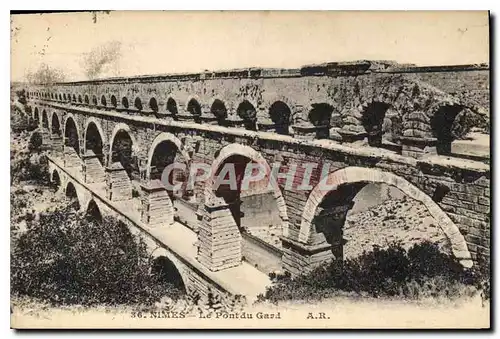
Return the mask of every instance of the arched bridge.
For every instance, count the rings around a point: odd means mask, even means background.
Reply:
[[[109,79],[26,87],[28,115],[39,124],[45,143],[51,147],[51,170],[65,192],[75,192],[82,208],[98,208],[101,213],[115,215],[157,247],[178,267],[186,287],[206,291],[211,285],[222,291],[249,296],[262,292],[269,280],[265,274],[279,269],[295,275],[306,272],[326,260],[343,260],[342,231],[346,216],[357,193],[368,183],[384,183],[397,188],[409,197],[423,204],[436,221],[450,243],[452,252],[465,266],[471,266],[479,255],[489,257],[490,231],[490,167],[480,159],[465,159],[453,152],[453,140],[474,117],[484,118],[486,110],[480,95],[471,99],[458,90],[442,89],[435,85],[457,76],[486,71],[480,67],[432,69],[411,68],[385,62],[355,62],[318,65],[289,70],[275,69],[247,69],[216,72]],[[199,164],[208,164],[216,174],[228,162],[239,168],[249,163],[259,163],[270,169],[274,163],[281,163],[279,171],[266,178],[277,183],[272,186],[252,185],[243,192],[239,183],[233,193],[215,188],[213,178],[187,186],[186,180]],[[160,179],[166,166],[175,162],[185,165],[184,169],[172,172],[172,180],[182,183],[177,189],[167,190]],[[326,226],[318,227],[318,214],[328,216]]]

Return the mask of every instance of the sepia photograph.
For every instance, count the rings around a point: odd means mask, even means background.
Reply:
[[[10,13],[10,326],[16,329],[489,329],[491,296],[490,143],[490,13],[486,11],[82,11],[76,12]]]

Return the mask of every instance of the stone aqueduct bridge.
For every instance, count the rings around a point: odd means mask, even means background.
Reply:
[[[187,287],[206,291],[207,282],[225,292],[249,295],[259,292],[269,281],[264,273],[279,269],[295,274],[303,273],[325,260],[343,260],[342,228],[353,198],[368,183],[383,183],[397,187],[409,197],[424,204],[450,241],[452,252],[465,266],[471,266],[478,256],[490,256],[490,168],[481,161],[456,158],[450,151],[453,123],[466,115],[488,110],[487,88],[476,90],[487,85],[488,70],[480,67],[414,68],[382,62],[359,62],[354,63],[333,63],[290,70],[274,69],[246,69],[221,72],[109,79],[26,87],[29,115],[39,123],[45,140],[53,149],[50,158],[53,180],[61,182],[66,194],[77,194],[82,208],[97,207],[104,213],[115,214],[153,242],[177,265]],[[197,183],[193,190],[167,191],[158,180],[164,167],[174,160],[185,164],[206,163],[216,170],[226,163],[244,164],[251,161],[268,165],[280,161],[282,174],[298,165],[294,183],[301,183],[304,176],[311,176],[311,187],[307,191],[285,186],[281,178],[274,190],[257,185],[244,192],[213,191],[213,180]],[[326,193],[318,187],[323,166],[329,165],[328,180],[336,186]],[[448,86],[450,81],[463,87],[443,90],[429,83],[437,79]],[[303,166],[306,162],[321,165],[309,172]],[[477,81],[468,88],[469,81],[458,81],[473,76]],[[186,173],[176,172],[176,180],[185,180]]]

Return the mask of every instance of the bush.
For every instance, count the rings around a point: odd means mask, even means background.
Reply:
[[[273,302],[285,300],[316,300],[338,295],[382,297],[396,297],[412,299],[417,299],[425,297],[444,297],[451,298],[474,294],[479,290],[485,290],[484,282],[488,280],[489,274],[484,270],[482,265],[476,265],[474,269],[466,269],[452,256],[440,252],[437,246],[428,242],[413,245],[407,252],[399,243],[391,243],[387,249],[374,248],[372,252],[365,252],[359,257],[344,261],[341,271],[337,263],[329,263],[319,267],[307,274],[293,278],[281,277],[267,290],[265,295],[260,295],[260,300],[269,300]],[[489,299],[489,288],[486,295]]]
[[[32,153],[26,150],[15,151],[17,150],[11,150],[11,183],[22,181],[30,181],[45,186],[49,184],[48,160],[45,154],[41,153]]]
[[[153,304],[166,294],[176,298],[182,294],[174,285],[162,279],[158,275],[151,273],[151,258],[147,253],[144,243],[135,239],[124,225],[108,216],[102,223],[77,213],[70,205],[52,212],[40,215],[38,222],[28,223],[28,230],[14,243],[11,254],[11,291],[16,296],[26,296],[46,301],[54,305],[80,304],[85,305],[105,304],[109,305],[126,304]]]

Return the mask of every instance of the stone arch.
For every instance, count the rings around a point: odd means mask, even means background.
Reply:
[[[157,101],[155,97],[151,97],[149,101],[149,109],[155,113],[157,113],[159,109]]]
[[[239,118],[243,119],[243,123],[245,127],[245,129],[250,130],[257,131],[257,106],[249,100],[245,99],[245,100],[241,101],[237,107],[236,112]]]
[[[213,98],[210,103],[210,111],[215,117],[216,118],[219,125],[224,125],[225,118],[226,120],[228,116],[228,111],[227,107],[224,102],[224,101],[218,98]]]
[[[62,182],[61,183],[61,178],[57,169],[53,169],[50,176],[50,180],[57,189],[60,189]]]
[[[308,111],[307,116],[308,121],[318,128],[316,132],[316,139],[324,139],[329,138],[329,130],[331,122],[332,115],[334,111],[334,107],[330,104],[326,102],[316,102],[311,104],[310,110]]]
[[[84,131],[84,151],[86,154],[88,150],[91,150],[97,157],[100,163],[104,166],[104,155],[105,135],[101,125],[93,116],[87,120],[86,125]],[[91,129],[93,135],[96,139],[89,138],[89,129]]]
[[[103,95],[101,97],[101,106],[107,106],[107,102],[106,97],[107,96]]]
[[[181,153],[186,163],[189,163],[191,159],[188,153],[184,148],[182,143],[180,139],[179,139],[174,135],[170,133],[166,132],[162,132],[154,139],[150,147],[148,152],[147,173],[147,178],[150,178],[152,160],[156,147],[163,142],[166,141],[170,142],[176,146],[179,153]]]
[[[64,131],[63,131],[65,139],[65,145],[67,145],[73,147],[78,155],[79,155],[79,141],[81,137],[81,135],[78,124],[77,123],[75,118],[72,113],[68,113],[66,116],[64,124]],[[74,139],[75,135],[74,134],[70,135],[69,136],[70,130],[67,128],[72,125],[74,125],[76,132],[76,141],[71,139]]]
[[[136,110],[142,111],[143,108],[142,101],[140,98],[141,97],[136,97],[134,102],[134,106]]]
[[[280,101],[287,105],[291,112],[290,117],[290,124],[296,123],[295,122],[295,116],[297,108],[297,105],[301,105],[295,101],[286,96],[278,94],[276,94],[271,97],[265,100],[267,109],[266,112],[269,112],[269,110],[273,104],[279,101]],[[307,103],[305,103],[304,106],[307,106]]]
[[[56,112],[53,112],[51,118],[51,131],[52,135],[57,135],[61,136],[62,134],[61,126],[60,125],[59,118]]]
[[[212,178],[208,180],[205,186],[204,196],[204,200],[209,206],[212,202],[213,196],[214,175],[221,165],[230,157],[235,155],[239,155],[247,158],[254,162],[262,164],[269,174],[269,180],[271,181],[274,192],[274,197],[276,201],[282,223],[282,230],[283,236],[288,236],[288,214],[284,198],[275,178],[272,175],[271,169],[267,161],[259,152],[248,146],[234,143],[235,144],[230,144],[222,148],[212,164],[211,169]]]
[[[85,213],[86,217],[97,221],[98,222],[102,222],[103,218],[102,213],[94,199],[90,199],[85,209]]]
[[[128,99],[125,95],[123,98],[122,96],[121,104],[123,108],[127,109],[129,108],[129,104]]]
[[[38,107],[35,107],[33,115],[33,118],[38,125],[40,122],[39,111]]]
[[[383,127],[385,117],[387,112],[392,106],[391,104],[383,101],[373,100],[364,103],[358,108],[360,115],[359,121],[364,130],[367,135],[368,143],[370,146],[379,147],[382,145]]]
[[[79,94],[78,97],[78,103],[82,103],[83,102],[81,94]]]
[[[73,94],[73,100],[71,101],[76,102],[76,96],[77,95]]]
[[[92,97],[92,105],[97,106],[98,104],[98,100],[96,96],[94,94]]]
[[[168,97],[166,105],[166,111],[171,113],[174,117],[178,114],[178,109],[176,100],[172,97]]]
[[[136,139],[129,126],[123,123],[118,123],[113,130],[112,135],[110,139],[109,146],[109,151],[108,160],[110,165],[113,164],[114,157],[113,152],[113,148],[115,141],[117,135],[122,132],[126,133],[130,139],[131,143],[130,165],[134,165],[132,161],[138,150],[138,144]],[[132,167],[127,170],[132,170]],[[129,174],[130,177],[130,173]]]
[[[63,93],[63,100],[66,101],[66,95],[67,94]]]
[[[88,105],[89,105],[90,101],[89,100],[89,96],[86,94],[85,93],[84,99],[84,103]]]
[[[111,95],[110,101],[112,106],[115,108],[116,108],[118,104],[117,101],[116,97],[115,95]]]
[[[273,122],[275,126],[276,133],[281,134],[288,135],[292,117],[292,111],[289,105],[284,102],[285,101],[281,101],[276,101],[270,106],[268,111],[269,117]]]
[[[371,168],[353,167],[349,167],[332,172],[326,177],[312,190],[304,207],[301,222],[299,236],[299,241],[306,244],[308,243],[311,235],[312,221],[317,208],[327,194],[344,184],[349,184],[365,182],[370,183],[384,183],[390,186],[393,186],[400,190],[409,197],[422,203],[439,224],[444,233],[451,243],[452,251],[456,258],[460,260],[461,264],[466,267],[471,267],[473,263],[465,240],[458,228],[448,216],[430,197],[408,181],[394,174]],[[327,182],[335,187],[327,190],[323,189],[321,184],[325,184]]]
[[[79,210],[80,210],[81,206],[81,200],[78,194],[78,192],[74,184],[70,181],[68,181],[64,190],[65,196],[70,199],[75,198],[76,200],[77,205],[76,209]]]
[[[158,258],[163,257],[167,258],[173,265],[176,269],[181,279],[186,293],[189,293],[189,287],[190,289],[188,274],[186,266],[173,254],[167,250],[161,247],[158,247],[152,251],[151,256],[153,260]]]
[[[42,112],[42,127],[45,129],[49,130],[49,122],[47,113],[45,109]]]
[[[199,123],[201,120],[202,111],[202,107],[199,100],[196,97],[192,96],[193,97],[189,97],[186,103],[186,111],[194,117],[194,121]]]
[[[111,138],[109,139],[109,143],[110,151],[110,153],[112,149],[112,145],[117,134],[121,131],[127,132],[129,135],[132,141],[133,145],[133,153],[137,153],[139,147],[136,139],[133,133],[128,125],[124,123],[118,123],[114,128],[111,134]]]
[[[80,133],[79,124],[78,126],[77,121],[73,113],[67,113],[64,119],[64,128],[63,132],[65,133],[66,132],[66,128],[67,124],[70,119],[73,120],[74,123],[76,127],[78,134],[79,138],[81,134]]]
[[[436,138],[436,150],[438,154],[447,154],[451,153],[451,144],[454,139],[452,128],[457,117],[465,107],[463,105],[455,104],[439,104],[433,111],[433,115],[431,112],[430,124],[433,137]]]
[[[102,140],[103,144],[106,144],[107,141],[105,132],[104,131],[100,122],[94,117],[89,117],[91,118],[88,118],[85,125],[84,134],[84,138],[86,141],[86,136],[88,128],[90,123],[94,123],[96,126],[98,130]]]

